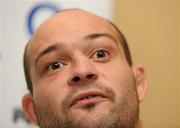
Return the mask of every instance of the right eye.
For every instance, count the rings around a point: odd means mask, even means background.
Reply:
[[[48,69],[49,71],[53,71],[61,69],[63,66],[63,64],[61,62],[57,61],[54,62],[48,65]]]

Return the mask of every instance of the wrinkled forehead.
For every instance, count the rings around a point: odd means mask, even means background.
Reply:
[[[35,56],[36,53],[48,45],[52,45],[50,43],[54,42],[62,38],[64,42],[74,41],[77,40],[90,33],[110,33],[115,36],[117,36],[117,34],[114,28],[108,22],[108,21],[100,17],[88,12],[77,10],[70,10],[62,12],[56,14],[52,16],[48,19],[42,24],[40,26],[33,35],[29,44],[27,53],[31,62],[32,58],[31,57]],[[32,53],[31,54],[31,55],[28,54]]]

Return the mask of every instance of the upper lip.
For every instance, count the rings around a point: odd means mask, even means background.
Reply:
[[[107,96],[102,92],[96,89],[89,89],[85,91],[83,91],[77,94],[72,98],[72,103],[71,101],[70,107],[75,104],[78,100],[80,100],[85,97],[92,96],[99,96],[105,98],[107,98]]]

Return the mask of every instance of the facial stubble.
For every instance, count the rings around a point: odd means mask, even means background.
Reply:
[[[138,102],[135,81],[133,81],[130,86],[130,87],[123,90],[123,93],[121,99],[117,99],[117,102],[115,99],[115,95],[112,89],[110,88],[94,84],[88,86],[84,86],[81,88],[74,88],[62,102],[61,111],[62,112],[61,116],[57,113],[59,112],[54,112],[53,109],[49,108],[48,110],[44,110],[43,107],[38,104],[34,103],[35,110],[37,117],[37,121],[40,128],[134,128],[138,121],[139,111],[139,104]],[[81,90],[85,90],[90,88],[95,88],[100,90],[107,94],[109,98],[109,102],[113,102],[111,103],[114,104],[112,108],[110,108],[109,113],[104,113],[103,110],[99,110],[98,114],[102,117],[98,120],[92,120],[85,118],[76,119],[76,116],[80,116],[78,115],[72,115],[72,114],[68,112],[69,107],[68,107],[71,101],[73,95],[77,92]],[[95,110],[97,106],[97,104],[87,104],[86,106],[82,108],[83,110],[88,112],[91,113],[91,111]]]

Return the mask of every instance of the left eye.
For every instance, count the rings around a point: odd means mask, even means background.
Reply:
[[[110,56],[108,51],[100,49],[101,50],[96,50],[92,57],[93,60],[99,62],[105,62],[110,60]]]
[[[107,52],[103,50],[98,50],[96,53],[96,57],[99,58],[105,58],[107,56]]]

